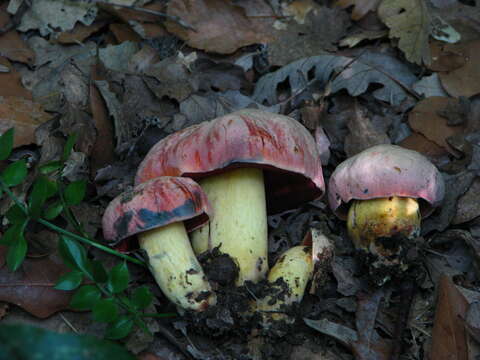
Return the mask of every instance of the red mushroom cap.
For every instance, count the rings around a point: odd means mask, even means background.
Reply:
[[[394,196],[416,198],[426,200],[419,203],[423,217],[427,217],[444,198],[445,186],[443,178],[435,166],[426,158],[417,152],[393,145],[378,145],[367,149],[341,163],[335,170],[329,180],[328,198],[330,207],[339,218],[346,219],[348,210],[347,204],[352,200],[364,200]]]
[[[105,211],[102,221],[104,236],[106,240],[115,244],[126,238],[138,233],[184,220],[187,231],[192,231],[207,222],[211,213],[210,205],[205,194],[199,185],[189,178],[171,177],[159,177],[139,185],[132,189],[121,194],[111,201]]]
[[[322,196],[325,188],[320,159],[314,138],[300,123],[289,117],[253,109],[244,109],[179,131],[159,141],[149,152],[139,167],[136,178],[136,183],[141,183],[157,176],[185,176],[197,179],[229,169],[241,167],[257,167],[264,168],[268,208],[271,213],[289,209]]]

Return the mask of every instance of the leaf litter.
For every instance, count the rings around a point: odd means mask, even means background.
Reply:
[[[479,6],[454,0],[425,2],[417,0],[336,1],[333,7],[314,0],[274,1],[222,1],[210,0],[132,1],[123,2],[83,1],[73,4],[63,0],[24,2],[12,1],[0,8],[0,135],[13,125],[16,130],[13,155],[0,163],[0,171],[17,159],[27,159],[32,174],[25,183],[11,190],[21,199],[28,199],[37,167],[61,159],[67,137],[75,132],[79,136],[62,175],[70,181],[88,180],[86,200],[72,210],[88,236],[101,239],[99,218],[110,199],[131,187],[137,166],[150,147],[165,136],[189,126],[247,107],[289,115],[304,124],[317,138],[326,180],[341,161],[375,144],[391,143],[420,151],[438,166],[447,182],[447,195],[442,207],[424,221],[415,259],[418,271],[410,316],[404,316],[404,332],[395,333],[404,305],[399,279],[380,289],[374,288],[346,234],[345,225],[332,215],[325,199],[269,218],[269,256],[272,261],[288,248],[299,244],[313,227],[334,242],[336,255],[322,277],[322,286],[314,286],[292,312],[295,323],[266,334],[260,323],[240,317],[242,306],[269,291],[262,283],[234,291],[219,280],[218,291],[223,297],[219,308],[203,317],[182,316],[149,322],[154,338],[136,329],[126,346],[131,352],[170,359],[281,359],[328,358],[387,359],[402,355],[412,359],[439,358],[449,353],[461,358],[478,354],[479,328],[479,218],[480,120],[477,49],[480,39]],[[31,252],[22,267],[12,274],[5,265],[0,269],[0,282],[5,283],[0,298],[12,305],[2,313],[2,321],[28,322],[58,331],[81,331],[99,336],[104,325],[93,322],[89,314],[68,311],[70,293],[52,289],[58,275],[63,271],[53,255],[57,244],[42,231],[27,238],[37,257]],[[149,285],[157,298],[149,312],[175,312],[145,269],[132,267],[132,284]],[[88,255],[114,267],[119,260],[89,247]],[[221,260],[203,259],[214,274],[223,264]],[[0,214],[4,215],[12,202],[2,194]],[[60,217],[57,225],[77,231]],[[3,215],[0,232],[6,231],[9,222]]]

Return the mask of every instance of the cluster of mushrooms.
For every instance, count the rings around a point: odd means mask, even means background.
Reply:
[[[140,247],[145,250],[151,271],[165,296],[180,308],[187,310],[202,311],[216,304],[216,296],[197,258],[200,254],[217,248],[221,253],[228,254],[239,269],[236,285],[241,286],[247,281],[257,282],[266,278],[271,283],[282,277],[291,293],[286,302],[299,302],[314,271],[311,246],[299,245],[286,251],[272,269],[268,269],[268,237],[267,215],[285,211],[322,197],[325,188],[318,146],[309,131],[293,118],[252,109],[246,109],[181,130],[159,141],[149,152],[139,167],[133,189],[120,195],[109,204],[103,218],[104,238],[114,244],[137,234]],[[440,173],[428,160],[418,153],[392,145],[381,145],[370,148],[340,164],[331,176],[329,183],[329,205],[338,217],[347,221],[348,233],[356,247],[372,253],[388,262],[395,262],[395,257],[401,250],[401,244],[389,245],[388,240],[400,236],[410,239],[419,235],[421,217],[427,217],[441,201],[444,194],[444,184]]]

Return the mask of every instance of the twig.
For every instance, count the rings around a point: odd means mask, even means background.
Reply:
[[[198,31],[191,25],[179,17],[174,15],[171,15],[153,10],[143,8],[130,5],[126,5],[114,3],[111,3],[107,1],[97,0],[87,0],[87,2],[92,3],[96,3],[110,6],[114,6],[131,10],[144,13],[153,15],[165,18],[176,23],[181,26],[187,29],[196,32]]]

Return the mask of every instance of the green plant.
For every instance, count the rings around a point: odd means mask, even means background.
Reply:
[[[106,337],[119,340],[129,334],[134,324],[148,332],[143,318],[172,316],[174,314],[147,314],[142,312],[151,302],[153,297],[147,287],[140,287],[132,291],[130,296],[126,296],[130,277],[126,261],[145,266],[144,262],[105,246],[90,238],[79,221],[75,217],[71,207],[82,203],[86,193],[86,182],[82,180],[66,183],[61,174],[65,164],[70,156],[77,137],[73,135],[67,139],[61,159],[44,164],[38,170],[26,202],[22,202],[10,189],[20,184],[26,179],[28,172],[26,160],[19,160],[7,166],[0,174],[0,197],[4,192],[13,201],[13,205],[9,208],[5,215],[10,225],[0,239],[0,244],[8,246],[6,258],[7,265],[11,271],[17,270],[25,258],[28,248],[24,234],[30,222],[36,222],[60,234],[59,251],[64,263],[72,270],[60,278],[54,288],[61,290],[75,291],[70,306],[75,309],[92,311],[93,320],[108,323]],[[98,261],[90,259],[83,244],[93,246],[123,259],[121,263],[108,270]],[[0,161],[6,160],[10,155],[13,148],[13,127],[0,136]],[[52,222],[59,217],[65,219],[73,228],[75,233],[58,226]]]

